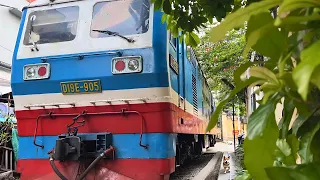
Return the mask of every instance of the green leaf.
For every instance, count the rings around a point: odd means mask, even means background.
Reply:
[[[266,171],[270,179],[275,180],[319,180],[320,178],[320,164],[318,163],[310,163],[308,164],[301,164],[292,166],[284,167],[272,167],[266,168]]]
[[[317,162],[320,163],[320,131],[318,131],[314,136],[314,137],[311,144],[310,149],[313,155],[313,162]]]
[[[278,163],[283,163],[279,166],[288,165],[295,165],[296,163],[295,153],[294,155],[293,152],[289,144],[286,140],[287,139],[278,139],[276,143],[276,144],[278,148],[275,153],[276,157],[276,160],[280,162]]]
[[[302,164],[296,166],[290,167],[288,168],[291,168],[304,174],[307,175],[309,180],[319,180],[320,178],[320,163],[314,162],[316,163]]]
[[[154,10],[156,11],[161,9],[163,2],[163,0],[155,0],[154,4]],[[153,0],[153,1],[154,1],[154,0]]]
[[[285,156],[289,156],[291,153],[291,149],[289,145],[286,141],[285,139],[278,139],[276,142],[276,144],[279,149]]]
[[[296,136],[298,133],[299,128],[303,125],[303,123],[309,119],[310,117],[311,119],[311,112],[310,112],[306,114],[299,114],[299,115],[294,122],[292,126],[292,127],[293,132]]]
[[[312,15],[310,16],[291,16],[284,18],[277,17],[277,18],[274,23],[275,26],[278,26],[285,27],[285,25],[289,25],[292,24],[296,26],[297,25],[298,25],[303,22],[310,21],[315,21],[320,20],[320,16],[318,15]]]
[[[263,97],[261,104],[265,104],[269,99],[269,97],[273,95],[279,91],[280,87],[279,85],[276,85],[268,83],[264,83],[264,84],[260,86],[260,88],[256,91],[260,90],[259,91],[263,89],[264,94]]]
[[[250,174],[246,171],[244,173],[239,176],[235,177],[235,179],[233,180],[252,180],[252,178]]]
[[[320,66],[318,65],[315,69],[311,76],[311,80],[310,78],[311,83],[315,85],[319,90],[320,88]]]
[[[269,180],[265,171],[265,168],[273,166],[274,158],[274,153],[277,148],[276,146],[276,142],[278,135],[278,128],[275,120],[275,116],[270,116],[270,118],[267,122],[266,127],[263,131],[262,136],[257,136],[251,140],[247,137],[244,142],[244,149],[245,153],[244,160],[246,169],[248,170],[253,179],[262,180]],[[250,132],[248,132],[248,135],[250,135]],[[250,120],[247,121],[250,123]]]
[[[288,143],[291,149],[292,154],[291,152],[291,154],[293,158],[293,159],[297,159],[298,156],[297,155],[299,147],[299,142],[297,138],[294,134],[289,134],[291,135],[288,135],[287,139],[287,143]]]
[[[200,43],[200,39],[199,38],[195,33],[192,32],[189,34],[189,38],[190,44],[192,47],[196,47],[198,43],[199,44]]]
[[[315,7],[320,6],[320,2],[317,0],[284,0],[284,2],[280,5],[278,13],[280,14],[284,12],[300,8],[302,8]]]
[[[210,33],[210,39],[212,42],[216,42],[220,40],[224,37],[227,32],[235,28],[240,27],[244,24],[244,22],[249,20],[249,19],[252,15],[260,13],[266,11],[271,8],[281,3],[283,1],[281,0],[267,0],[265,1],[255,2],[244,8],[241,8],[234,12],[226,16],[225,20],[221,22],[221,24],[213,28]]]
[[[273,180],[310,180],[307,176],[300,172],[296,172],[295,170],[283,167],[270,167],[265,169],[267,173],[269,178]]]
[[[234,81],[236,85],[239,84],[241,84],[243,81],[241,79],[242,74],[251,66],[258,63],[259,62],[254,62],[248,61],[250,62],[247,62],[241,65],[234,73]]]
[[[298,91],[304,100],[306,101],[309,88],[309,83],[312,75],[316,67],[320,65],[320,59],[319,61],[320,54],[320,50],[319,52],[320,46],[320,40],[317,41],[310,46],[302,51],[300,57],[301,61],[293,71],[293,78],[298,88]]]
[[[164,24],[166,22],[168,15],[167,14],[163,14],[161,20],[162,23]]]
[[[282,116],[283,122],[283,123],[281,127],[280,128],[280,138],[285,139],[288,133],[289,127],[292,117],[295,107],[292,99],[290,99],[286,97],[284,100],[283,117]]]
[[[206,130],[209,131],[214,128],[218,120],[222,110],[225,104],[227,104],[236,94],[249,85],[253,83],[257,79],[251,78],[236,86],[225,99],[220,102],[216,108],[216,109],[213,113],[213,114],[210,119],[209,123]]]
[[[261,104],[252,114],[249,118],[248,121],[248,134],[247,138],[250,140],[251,140],[256,137],[261,135],[264,131],[266,127],[269,122],[275,120],[275,111],[276,105],[279,101],[280,99],[278,95],[276,94],[265,104]]]
[[[298,131],[298,135],[301,136],[300,144],[298,152],[301,158],[301,162],[304,163],[309,163],[313,161],[313,155],[311,151],[311,144],[315,135],[319,130],[320,129],[320,125],[319,116],[313,116],[313,117],[309,119],[300,127]]]
[[[279,82],[276,76],[273,72],[268,69],[264,67],[252,67],[251,69],[250,67],[249,73],[250,71],[250,76],[251,76],[265,80],[271,82],[275,84],[278,84]]]
[[[292,72],[284,72],[284,74],[279,78],[284,81],[289,88],[294,91],[298,90],[297,89],[297,87],[293,80],[292,76]]]
[[[249,50],[251,48],[264,55],[269,57],[273,59],[279,59],[280,56],[285,49],[286,47],[286,39],[287,37],[280,32],[273,24],[273,19],[270,14],[270,13],[267,12],[263,13],[265,12],[258,14],[251,17],[248,23],[248,29],[246,34],[247,40],[247,44],[243,54],[246,54]]]
[[[170,0],[164,0],[163,5],[163,9],[164,13],[169,14],[171,13],[171,4]]]

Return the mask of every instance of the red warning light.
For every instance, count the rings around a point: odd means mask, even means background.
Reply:
[[[122,61],[117,61],[115,65],[115,69],[118,71],[123,71],[125,68],[125,63]]]
[[[39,76],[43,76],[46,75],[47,71],[47,68],[45,67],[40,67],[38,70],[38,74]]]

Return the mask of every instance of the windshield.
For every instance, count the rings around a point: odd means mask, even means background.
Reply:
[[[130,35],[146,33],[149,28],[149,16],[150,4],[149,0],[119,0],[115,1],[102,2],[96,3],[93,9],[93,17],[91,26],[91,30],[106,30],[116,32],[122,35]],[[95,38],[110,37],[111,35],[91,31],[91,37]]]
[[[24,45],[31,45],[33,41],[38,44],[52,43],[59,42],[70,41],[74,40],[76,36],[78,20],[79,16],[79,7],[73,6],[75,7],[68,7],[39,11],[37,11],[30,13],[24,39]]]

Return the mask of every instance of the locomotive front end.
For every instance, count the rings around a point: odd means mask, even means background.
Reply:
[[[91,0],[42,0],[32,3],[24,9],[13,58],[12,73],[12,88],[16,109],[16,116],[18,121],[19,145],[18,170],[21,174],[21,180],[86,179],[126,179],[147,180],[168,179],[170,173],[174,172],[175,164],[175,138],[172,127],[172,115],[166,55],[166,40],[155,37],[167,37],[167,32],[165,26],[161,24],[161,12],[155,12],[149,0],[117,0],[113,1]]]

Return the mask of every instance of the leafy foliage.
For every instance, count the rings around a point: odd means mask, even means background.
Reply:
[[[245,45],[245,30],[243,29],[236,30],[230,31],[224,39],[216,43],[209,42],[209,32],[210,28],[205,29],[205,35],[202,37],[199,45],[195,50],[196,54],[199,59],[200,64],[205,75],[209,80],[209,85],[212,90],[219,92],[217,99],[220,101],[228,94],[231,92],[231,88],[234,84],[233,76],[236,70],[243,64],[248,61],[248,57],[244,57],[242,56]],[[243,89],[238,95],[236,101],[237,106],[240,110],[240,115],[244,116],[245,112],[245,93]],[[231,101],[225,108],[230,110],[232,106]],[[229,82],[230,86],[227,85]]]
[[[210,39],[213,43],[217,43],[224,39],[226,34],[236,28],[247,27],[245,35],[246,44],[244,55],[251,49],[266,57],[265,61],[258,65],[254,63],[244,63],[234,74],[234,80],[235,88],[221,101],[213,115],[207,128],[209,130],[214,127],[223,108],[235,95],[249,85],[254,86],[259,85],[257,92],[263,92],[264,97],[256,111],[248,119],[248,133],[244,144],[246,172],[238,179],[278,179],[285,180],[320,179],[320,153],[320,134],[320,123],[319,119],[320,115],[320,70],[320,0],[275,0],[247,1],[243,3],[239,1],[219,0],[215,1],[205,0],[188,0],[184,1],[178,0],[155,0],[159,8],[163,7],[166,14],[164,19],[168,24],[168,28],[177,35],[177,32],[182,31],[186,36],[186,42],[194,46],[199,41],[193,32],[215,17],[219,20],[224,19],[221,23],[212,29],[210,33]],[[280,123],[276,124],[275,115],[276,105],[281,102],[284,106],[283,115]],[[240,75],[250,66],[250,79],[241,79]],[[295,109],[299,117],[292,116]],[[290,127],[292,118],[296,122]],[[234,9],[229,5],[234,4]]]
[[[199,37],[193,32],[198,31],[202,28],[206,27],[207,22],[213,23],[215,19],[216,20],[220,21],[225,18],[227,14],[234,11],[247,4],[254,2],[256,0],[247,0],[245,1],[239,0],[191,0],[151,0],[155,5],[155,10],[162,10],[165,14],[162,19],[168,24],[167,28],[173,33],[173,36],[177,37],[180,31],[186,38],[186,42],[195,48],[199,41]]]
[[[0,113],[0,114],[4,116],[5,117],[5,121],[4,122],[0,122],[0,146],[5,146],[3,145],[11,141],[11,130],[16,126],[13,120],[14,117],[12,116],[7,115],[3,114],[2,110]]]
[[[237,173],[240,175],[242,175],[244,170],[245,170],[244,157],[244,149],[242,143],[240,146],[239,144],[235,150],[235,162],[236,168],[240,171],[242,171]]]

